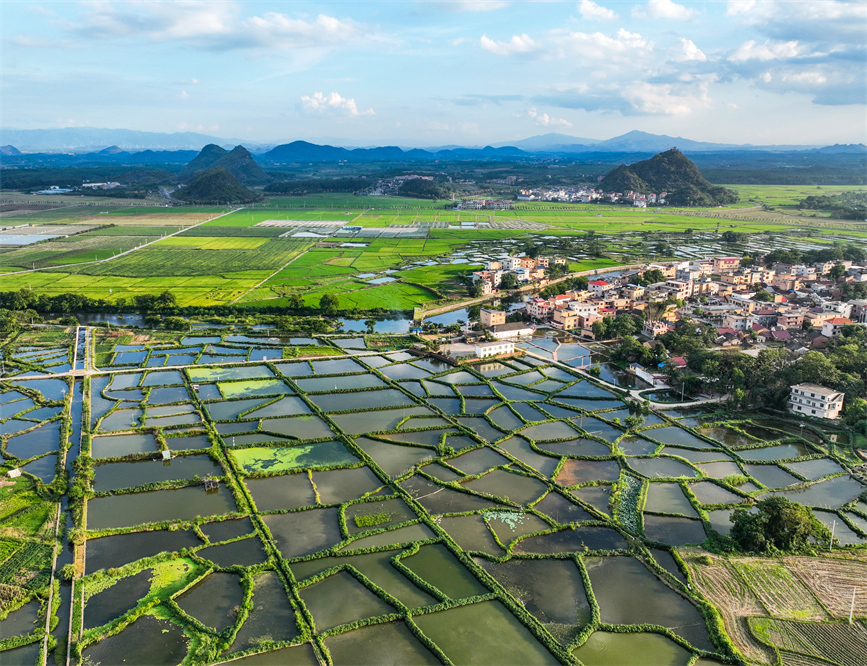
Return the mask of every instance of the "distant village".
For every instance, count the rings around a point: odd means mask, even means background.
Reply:
[[[783,346],[796,355],[825,348],[849,324],[867,325],[867,299],[844,299],[843,283],[867,283],[867,262],[834,261],[803,265],[741,266],[741,258],[724,256],[705,260],[651,263],[636,267],[610,269],[610,274],[592,275],[585,288],[547,297],[531,297],[525,304],[525,322],[506,322],[506,311],[482,307],[479,320],[486,340],[476,342],[475,357],[483,358],[515,352],[514,339],[532,334],[537,325],[563,330],[586,340],[598,340],[596,323],[619,314],[643,314],[644,324],[641,335],[649,341],[676,329],[684,319],[716,327],[715,346],[722,348],[739,348],[749,354],[767,346]],[[558,257],[510,257],[486,263],[484,270],[472,273],[473,282],[481,283],[483,295],[497,295],[503,282],[543,287],[551,283],[548,268],[567,261]],[[791,409],[826,418],[838,418],[844,396],[826,388],[812,386],[793,387]],[[665,378],[639,365],[629,370],[655,387]],[[687,365],[684,357],[669,359],[676,368]]]
[[[592,324],[607,316],[644,311],[651,303],[670,303],[657,317],[647,317],[643,333],[652,339],[672,329],[683,315],[717,326],[722,346],[737,344],[746,337],[756,341],[788,342],[796,338],[810,347],[820,348],[839,333],[840,327],[852,323],[867,324],[867,299],[841,301],[840,283],[829,275],[836,265],[844,270],[842,281],[867,282],[867,267],[846,260],[806,265],[775,264],[771,267],[740,267],[740,257],[718,257],[701,261],[651,263],[591,279],[586,290],[570,291],[547,298],[530,298],[526,304],[526,314],[531,320],[593,340]],[[566,260],[559,257],[509,257],[487,263],[484,270],[472,272],[473,282],[482,282],[482,294],[496,294],[506,275],[512,275],[518,284],[532,283],[542,288],[551,282],[546,270],[552,265],[565,264]],[[647,285],[639,284],[647,274],[665,279]]]
[[[571,203],[600,203],[627,204],[640,208],[645,208],[649,205],[664,205],[669,192],[643,194],[630,190],[622,192],[605,192],[584,186],[580,187],[547,189],[522,189],[516,199],[523,202],[540,201]]]

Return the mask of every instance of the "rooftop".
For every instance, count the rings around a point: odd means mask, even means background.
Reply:
[[[818,385],[809,383],[804,383],[791,386],[792,389],[799,389],[826,396],[844,395],[841,392]]]

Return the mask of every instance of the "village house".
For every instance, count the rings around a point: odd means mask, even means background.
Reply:
[[[480,324],[485,327],[490,327],[507,323],[506,322],[506,314],[504,311],[485,308],[480,308]]]
[[[843,327],[853,323],[850,319],[843,317],[835,317],[828,320],[822,325],[822,335],[829,338],[833,338],[839,336]]]
[[[483,359],[488,357],[513,354],[515,347],[514,342],[508,341],[498,341],[496,342],[484,342],[476,343],[474,348],[476,358]]]
[[[740,265],[740,257],[720,257],[713,259],[713,273],[721,275],[728,272],[736,270]]]
[[[803,383],[791,386],[791,392],[789,400],[789,409],[795,413],[827,419],[838,419],[842,410],[845,394],[816,384]]]

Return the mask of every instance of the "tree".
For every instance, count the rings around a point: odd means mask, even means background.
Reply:
[[[481,280],[476,281],[467,286],[467,291],[470,298],[480,298],[483,294],[483,284]]]
[[[600,340],[606,338],[607,332],[608,327],[604,320],[602,321],[597,321],[592,324],[591,329],[593,333],[595,339]]]
[[[304,307],[303,298],[299,293],[294,293],[289,295],[288,300],[288,304],[290,308],[296,310],[300,309]]]
[[[810,552],[815,542],[828,542],[831,535],[827,527],[817,520],[809,508],[781,496],[774,496],[757,504],[758,511],[752,514],[745,508],[737,508],[731,518],[732,523],[731,538],[741,551],[773,554],[778,552],[793,553]]]
[[[319,304],[320,310],[325,314],[334,314],[337,310],[339,306],[339,299],[337,295],[329,293],[325,293],[321,298]]]
[[[375,328],[377,321],[374,319],[367,319],[364,323],[368,334],[372,334],[375,332]]]
[[[836,280],[843,276],[846,272],[846,267],[842,264],[836,264],[829,270],[829,275],[832,279]]]
[[[499,286],[503,289],[515,289],[518,285],[516,276],[512,273],[506,273],[502,278]]]

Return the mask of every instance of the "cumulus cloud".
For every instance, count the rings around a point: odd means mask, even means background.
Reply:
[[[708,108],[710,104],[707,82],[701,82],[695,90],[686,91],[680,90],[674,84],[655,85],[642,81],[637,81],[624,88],[623,96],[633,107],[637,113],[684,116],[690,114],[697,108]]]
[[[697,12],[671,0],[650,0],[644,5],[638,5],[633,8],[632,13],[635,18],[651,19],[684,20],[691,20],[697,16]]]
[[[754,40],[750,40],[740,45],[728,58],[732,62],[738,63],[753,60],[757,60],[763,62],[786,59],[795,58],[801,55],[803,49],[799,45],[798,41],[778,42],[766,41],[760,45]]]
[[[637,33],[631,33],[621,27],[612,38],[600,32],[591,33],[575,32],[554,33],[550,40],[560,56],[576,59],[580,62],[591,63],[605,63],[609,64],[638,62],[647,57],[654,47],[653,42],[647,40]]]
[[[482,48],[491,53],[500,56],[527,55],[535,52],[541,49],[541,45],[536,42],[526,34],[520,35],[513,35],[510,41],[506,42],[493,40],[484,35],[481,37],[480,42]]]
[[[618,18],[617,14],[613,11],[597,4],[591,0],[581,0],[578,4],[577,8],[582,17],[586,20],[591,21],[610,21]]]
[[[528,116],[535,121],[536,125],[543,127],[571,127],[572,123],[565,119],[551,117],[546,113],[538,113],[536,107],[531,107],[527,112]]]
[[[678,46],[673,49],[671,59],[676,62],[685,62],[694,61],[703,62],[707,61],[706,55],[697,47],[693,41],[685,38],[680,38]]]
[[[432,4],[448,11],[461,12],[479,12],[490,11],[508,7],[511,3],[503,0],[441,0]]]
[[[353,22],[322,14],[308,20],[295,18],[281,12],[270,12],[245,18],[241,16],[242,5],[232,2],[212,2],[197,0],[177,0],[173,2],[152,2],[141,0],[130,0],[120,4],[102,1],[90,3],[78,22],[66,22],[63,27],[80,37],[91,39],[133,38],[140,37],[156,42],[181,41],[199,48],[216,51],[249,48],[289,49],[308,48],[324,48],[379,39],[371,30],[364,30]]]
[[[864,26],[867,21],[867,4],[860,0],[851,1],[841,0],[812,0],[808,2],[791,2],[783,0],[728,0],[727,14],[773,38],[785,41],[794,39],[827,43],[864,44]]]
[[[316,92],[311,96],[301,96],[301,109],[306,115],[336,117],[353,117],[375,115],[374,109],[370,108],[364,111],[359,110],[354,99],[341,97],[337,92],[332,92],[326,95],[321,92]]]
[[[715,74],[678,77],[665,81],[628,80],[595,84],[581,83],[556,86],[546,94],[535,97],[535,101],[552,106],[590,111],[617,112],[624,116],[653,115],[687,116],[697,109],[710,108],[712,102],[709,93],[709,86],[716,78]]]

